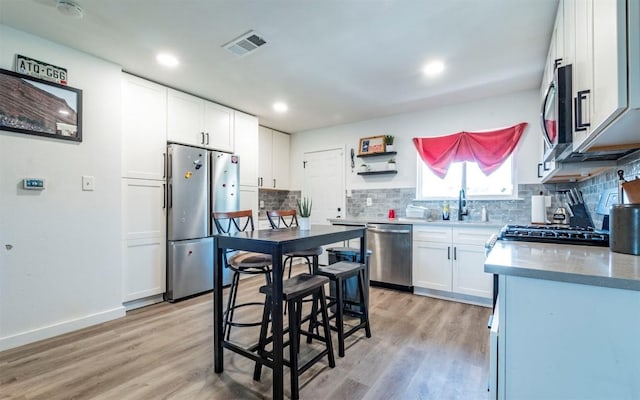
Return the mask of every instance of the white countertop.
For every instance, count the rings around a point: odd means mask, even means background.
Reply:
[[[333,224],[359,224],[363,225],[369,223],[403,224],[420,225],[446,226],[459,227],[475,227],[500,228],[505,224],[493,222],[467,221],[448,220],[450,221],[438,220],[431,220],[415,218],[407,218],[405,217],[395,218],[355,217],[349,217],[347,218],[340,218],[328,219],[329,222]]]
[[[635,256],[613,252],[607,247],[511,241],[498,240],[485,261],[485,272],[583,284],[640,291],[640,256]]]

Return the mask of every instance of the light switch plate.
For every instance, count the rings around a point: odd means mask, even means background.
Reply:
[[[94,191],[95,189],[95,178],[92,176],[82,176],[82,190],[85,191]]]
[[[372,198],[367,198],[366,201],[366,205],[368,206],[372,206]]]

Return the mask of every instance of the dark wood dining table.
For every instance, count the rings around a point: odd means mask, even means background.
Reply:
[[[365,260],[366,242],[366,226],[337,226],[311,225],[310,230],[302,230],[295,228],[260,230],[227,234],[220,234],[214,235],[214,290],[213,297],[214,305],[213,309],[214,325],[214,369],[216,373],[222,373],[224,369],[224,348],[237,352],[255,360],[259,356],[254,352],[240,347],[223,339],[223,306],[222,285],[223,257],[226,250],[231,249],[271,254],[273,262],[272,269],[273,293],[282,293],[283,279],[283,267],[282,260],[284,254],[356,238],[360,238],[360,259]],[[265,365],[273,369],[273,399],[283,399],[283,305],[282,296],[274,295],[272,301],[273,360],[263,360]]]

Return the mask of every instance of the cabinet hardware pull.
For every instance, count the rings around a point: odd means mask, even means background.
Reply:
[[[207,131],[206,136],[206,145],[209,145],[210,141],[209,143],[209,134]]]
[[[451,258],[451,248],[449,245],[447,248],[447,254],[448,252],[447,259],[450,260]]]
[[[276,188],[276,180],[274,177],[273,182],[273,188]]]
[[[537,166],[537,176],[538,178],[542,178],[541,169],[541,168],[543,165],[542,163],[538,163]]]
[[[167,158],[166,153],[163,153],[163,178],[166,178],[167,168]]]
[[[204,132],[200,132],[201,134],[201,144],[203,144],[204,146],[205,142],[205,137]]]
[[[590,122],[583,122],[583,109],[584,101],[587,100],[587,95],[590,95],[590,90],[585,90],[581,91],[577,91],[577,95],[574,99],[574,106],[575,110],[574,119],[574,131],[585,131],[590,126]]]
[[[457,260],[457,247],[453,247],[453,259],[456,260]]]

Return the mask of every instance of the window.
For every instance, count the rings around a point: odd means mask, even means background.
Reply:
[[[513,198],[515,185],[512,156],[508,157],[500,167],[488,176],[484,175],[475,162],[457,162],[451,164],[446,176],[442,179],[435,175],[418,156],[417,191],[417,198],[426,200],[439,199],[457,199],[460,189],[465,188],[467,198],[485,199],[490,198]]]

